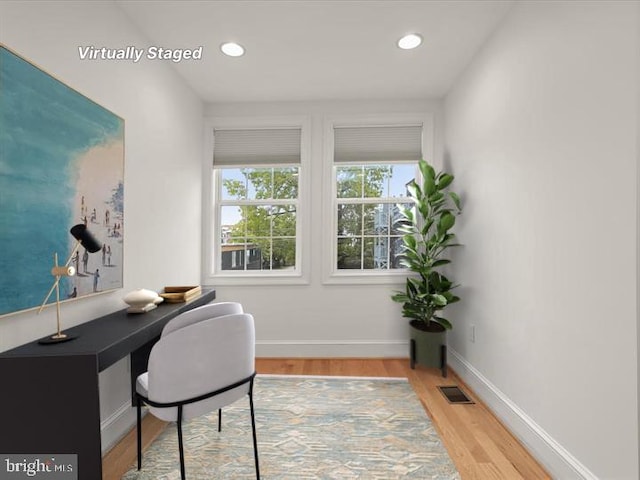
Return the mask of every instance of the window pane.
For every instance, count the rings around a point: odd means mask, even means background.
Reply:
[[[222,183],[222,187],[221,198],[224,200],[230,200],[245,199],[247,189],[246,178],[241,169],[221,169]]]
[[[388,270],[402,268],[399,264],[400,256],[403,248],[402,233],[397,230],[403,225],[400,209],[402,205],[410,207],[414,204],[408,202],[406,185],[416,177],[417,163],[366,163],[359,165],[345,165],[339,163],[335,165],[336,197],[338,201],[336,212],[337,229],[336,233],[337,269]]]
[[[250,169],[242,169],[246,173],[248,182],[247,187],[248,185],[247,199],[268,199],[272,198],[273,190],[273,168],[252,168]]]
[[[413,164],[398,164],[391,166],[391,172],[389,195],[391,197],[407,197],[406,185],[415,178],[416,172],[416,166]]]
[[[221,245],[221,266],[222,270],[244,270],[245,246],[245,242],[236,244]]]
[[[391,237],[390,253],[389,257],[391,263],[390,268],[395,269],[406,268],[399,264],[400,258],[401,260],[401,255],[404,249],[404,244],[401,237]]]
[[[253,242],[247,244],[246,249],[247,266],[247,270],[257,270],[261,269],[263,261],[262,254],[262,249],[258,243]]]
[[[365,269],[388,269],[388,237],[374,237],[372,238],[365,238],[364,243],[363,260]]]
[[[363,206],[364,210],[364,235],[387,235],[389,231],[389,210],[392,205],[386,204],[367,204]]]
[[[295,243],[295,239],[273,239],[272,269],[285,270],[292,270],[295,266],[295,256],[296,252]]]
[[[245,236],[242,208],[238,206],[224,206],[221,208],[220,229],[222,243],[229,243],[232,238],[244,237]]]
[[[363,261],[363,269],[371,269],[375,268],[373,260],[373,238],[364,238]]]
[[[372,165],[364,167],[364,197],[371,198],[373,197],[378,198],[383,198],[388,196],[389,190],[389,182],[390,170],[388,165]]]
[[[271,206],[246,206],[242,208],[245,213],[245,219],[247,227],[247,236],[258,237],[269,237],[271,234]]]
[[[246,246],[248,252],[247,259],[248,260],[246,270],[260,270],[265,268],[265,262],[267,269],[269,265],[268,261],[270,253],[270,239],[262,237],[249,237]]]
[[[271,207],[272,215],[272,221],[273,229],[272,233],[273,237],[292,236],[296,236],[296,208],[292,205],[275,205]]]
[[[336,167],[336,189],[338,198],[362,198],[363,172],[362,167],[358,166],[348,166],[344,167]]]
[[[343,204],[339,204],[337,208],[337,218],[338,222],[337,227],[337,236],[360,236],[362,233],[362,205]]]
[[[289,168],[274,168],[273,193],[273,198],[280,199],[296,199],[298,196],[298,180],[299,176],[298,172],[298,168],[294,167]]]
[[[362,240],[359,238],[339,238],[337,241],[338,252],[337,250],[337,269],[361,269],[361,256]]]

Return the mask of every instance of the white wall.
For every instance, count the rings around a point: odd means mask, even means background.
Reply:
[[[640,222],[636,222],[636,300],[637,332],[637,345],[636,349],[637,355],[637,380],[638,396],[637,398],[639,431],[638,435],[639,439],[638,452],[638,469],[640,472],[640,288]],[[636,119],[637,125],[640,125],[640,82],[636,83]],[[636,168],[636,198],[638,211],[640,212],[640,168]],[[640,78],[640,32],[636,36],[636,42],[637,46],[636,57],[638,59],[636,67],[637,74],[637,78]],[[636,149],[637,165],[640,165],[640,134],[636,136]],[[638,26],[640,24],[640,8],[638,8],[636,17]]]
[[[79,61],[78,45],[116,48],[131,45],[141,48],[149,45],[118,7],[111,2],[97,1],[88,2],[45,1],[41,2],[0,2],[0,41],[56,77],[125,119],[125,230],[124,289],[63,305],[62,313],[63,329],[127,306],[120,300],[127,291],[142,287],[158,290],[169,284],[192,284],[200,279],[202,118],[202,103],[166,63],[144,60],[136,64],[126,61]],[[126,404],[129,399],[128,361],[124,359],[100,375],[103,426],[108,427],[103,433],[103,448],[111,444],[129,424],[132,418]],[[31,312],[0,318],[0,351],[4,350],[52,333],[55,329],[54,309],[48,309],[38,316]]]
[[[637,248],[638,75],[638,33],[640,25],[637,2],[518,2],[448,95],[445,102],[445,158],[456,177],[455,185],[464,198],[465,209],[457,232],[464,246],[456,252],[456,279],[462,283],[461,301],[449,316],[457,320],[450,341],[453,364],[546,465],[555,478],[600,478],[609,480],[638,478]],[[469,341],[469,325],[477,327],[475,344]]]
[[[323,242],[325,238],[323,231],[323,184],[323,122],[326,117],[350,115],[401,114],[434,114],[435,132],[435,159],[438,163],[442,157],[441,106],[439,101],[414,101],[248,103],[210,104],[205,107],[205,115],[215,117],[308,116],[311,120],[311,248],[302,255],[310,255],[309,284],[286,286],[216,286],[217,297],[221,300],[242,302],[246,310],[254,314],[256,320],[257,354],[263,356],[355,357],[362,356],[408,356],[408,322],[400,316],[400,306],[390,300],[390,294],[395,288],[403,286],[404,280],[400,279],[400,285],[323,285]],[[205,170],[211,171],[209,160],[205,159]]]

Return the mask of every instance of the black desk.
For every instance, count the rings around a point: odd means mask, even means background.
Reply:
[[[215,299],[215,289],[204,287],[202,295],[186,303],[164,304],[146,314],[129,314],[123,309],[64,331],[79,337],[60,344],[42,345],[34,341],[0,354],[0,453],[41,454],[78,454],[79,480],[97,480],[102,478],[101,437],[98,373],[130,354],[132,381],[145,370],[149,351],[168,321],[184,311],[210,302]]]

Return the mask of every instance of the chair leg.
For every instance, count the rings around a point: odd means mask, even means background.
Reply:
[[[221,432],[222,420],[222,409],[218,409],[218,432]]]
[[[182,432],[182,405],[178,405],[178,410],[177,424],[178,434],[179,450],[180,464],[181,480],[185,480],[184,452]]]
[[[254,412],[253,395],[253,381],[252,381],[249,392],[250,410],[252,427],[253,439],[254,455],[255,459],[256,475],[256,479],[260,480],[259,462],[258,455],[257,439],[256,434],[255,416]]]
[[[141,436],[141,398],[138,396],[136,396],[137,402],[136,401],[137,413],[137,467],[138,471],[141,470],[142,455]]]

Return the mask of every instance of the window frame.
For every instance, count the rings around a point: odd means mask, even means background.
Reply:
[[[383,126],[422,125],[422,157],[431,161],[434,157],[434,139],[433,116],[429,114],[402,115],[383,114],[357,116],[334,116],[325,118],[324,127],[324,153],[323,157],[324,179],[323,223],[326,227],[323,237],[323,284],[385,284],[400,285],[404,283],[407,275],[407,269],[337,269],[337,208],[339,203],[347,203],[337,197],[336,170],[338,166],[363,165],[359,162],[334,162],[334,129],[341,127],[370,127]],[[371,162],[371,165],[404,164],[413,163],[406,161],[395,162]],[[376,202],[374,198],[365,198],[355,204],[386,202]],[[420,180],[420,173],[416,162],[416,179]]]
[[[294,117],[205,117],[205,160],[203,164],[204,193],[203,198],[203,253],[202,276],[204,284],[227,285],[253,285],[308,284],[309,260],[309,226],[308,215],[309,207],[310,133],[310,119],[306,116]],[[298,197],[296,201],[296,264],[293,270],[221,270],[221,232],[220,217],[221,207],[230,201],[221,202],[222,182],[221,168],[213,168],[214,140],[214,129],[272,129],[274,128],[300,128],[301,135],[300,163],[295,165],[298,169]],[[247,163],[233,168],[274,168],[292,166],[292,164],[263,164],[259,165]],[[246,204],[257,205],[264,200],[255,201],[238,200],[234,204],[239,205]],[[279,204],[281,199],[271,199],[266,203]]]
[[[368,197],[364,196],[358,197],[337,197],[337,169],[340,167],[362,167],[363,163],[341,162],[338,164],[334,163],[332,174],[335,201],[333,230],[334,234],[334,241],[347,238],[354,238],[362,240],[360,263],[364,264],[364,259],[365,243],[367,239],[373,239],[384,238],[388,239],[389,243],[387,247],[387,262],[390,262],[389,251],[392,239],[402,235],[392,235],[392,228],[389,224],[389,231],[384,235],[376,235],[365,233],[366,227],[365,217],[363,213],[360,233],[357,235],[351,235],[343,236],[337,235],[339,225],[338,222],[337,210],[339,205],[373,206],[382,205],[387,205],[392,206],[401,203],[409,204],[414,203],[407,197]],[[378,269],[371,268],[337,269],[337,255],[338,251],[336,242],[334,246],[334,268],[336,272],[343,273],[349,272],[356,273],[365,274],[375,273],[379,275],[386,273],[390,274],[394,274],[399,271],[406,275],[406,269],[400,268],[390,269],[392,268]],[[365,166],[379,166],[410,165],[414,166],[414,178],[417,178],[419,171],[417,162],[411,161],[396,161],[398,162],[375,163],[365,164]],[[402,198],[406,199],[406,201],[398,201]]]

